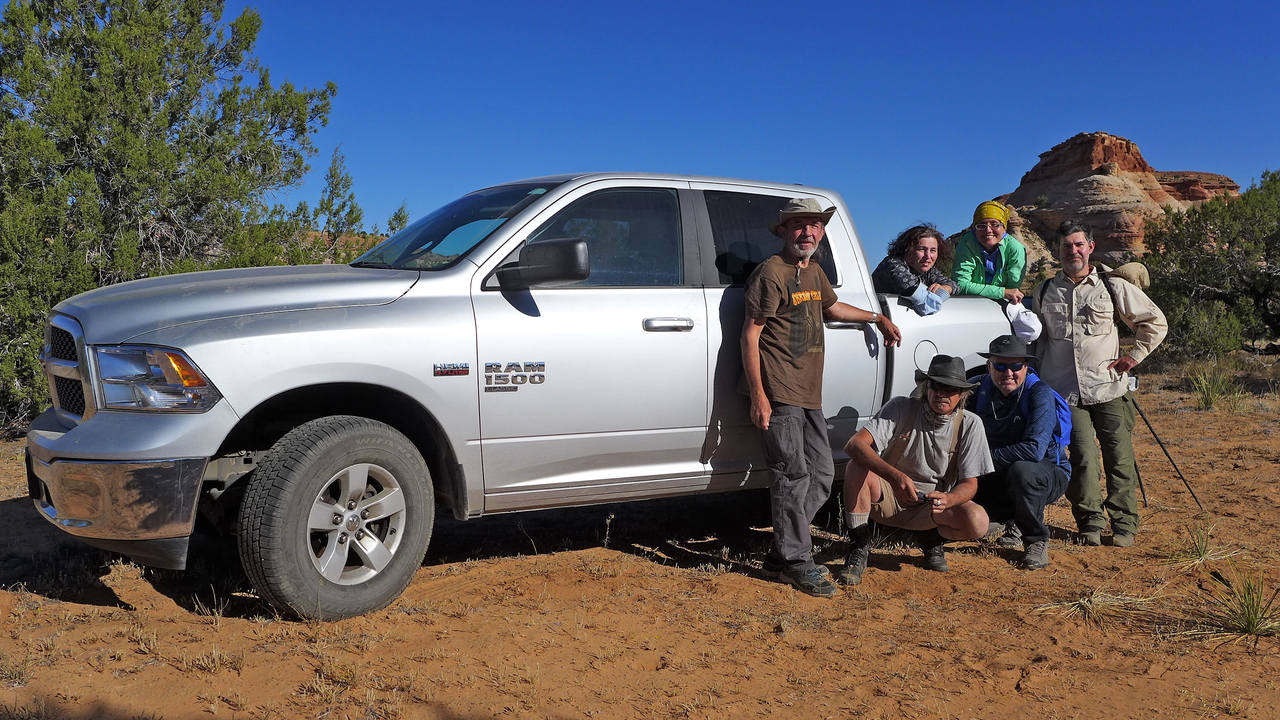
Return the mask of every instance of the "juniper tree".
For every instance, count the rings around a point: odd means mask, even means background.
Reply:
[[[1216,354],[1240,347],[1242,335],[1257,340],[1280,338],[1280,172],[1263,171],[1261,182],[1234,198],[1219,197],[1183,212],[1174,212],[1148,225],[1145,238],[1150,254],[1144,259],[1152,272],[1152,297],[1168,315],[1170,329],[1169,344],[1187,354]]]
[[[387,222],[388,226],[388,234],[393,235],[406,227],[410,218],[409,212],[407,206],[407,202],[402,202],[401,206],[391,215]]]
[[[345,235],[350,235],[359,232],[364,213],[356,201],[352,189],[353,181],[346,169],[345,158],[339,148],[335,148],[325,178],[325,183],[317,209],[317,224],[320,218],[324,220],[320,228],[323,232],[326,243],[325,256],[330,259],[346,259],[339,250],[339,241]]]
[[[311,137],[327,120],[336,87],[300,90],[289,83],[273,84],[268,71],[251,54],[262,20],[250,9],[228,23],[222,21],[224,2],[215,0],[10,0],[0,19],[0,313],[0,425],[11,427],[43,402],[44,388],[36,361],[47,310],[60,299],[99,285],[183,269],[278,262],[296,253],[300,213],[266,205],[271,194],[300,181],[315,150]]]

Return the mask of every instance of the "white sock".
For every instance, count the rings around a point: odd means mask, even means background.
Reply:
[[[867,525],[869,521],[869,513],[861,513],[847,512],[844,514],[846,525],[852,530]]]

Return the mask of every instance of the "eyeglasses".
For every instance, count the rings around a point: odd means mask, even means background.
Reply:
[[[1004,227],[1003,223],[992,220],[990,221],[974,223],[974,227],[978,229],[984,228],[993,231],[997,231]]]
[[[963,389],[931,381],[927,384],[929,389],[939,394],[946,395],[954,395],[963,392]]]
[[[992,363],[992,367],[995,371],[1000,372],[1011,371],[1016,373],[1022,370],[1027,366],[1023,362],[1009,363],[1004,363],[996,362]]]

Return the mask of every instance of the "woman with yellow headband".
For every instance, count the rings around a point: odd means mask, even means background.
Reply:
[[[1020,288],[1026,269],[1026,248],[1006,230],[1010,215],[1010,209],[997,201],[986,201],[979,205],[973,214],[973,225],[961,235],[957,242],[952,275],[957,282],[959,295],[975,295],[1017,303],[1021,302],[1023,295]]]

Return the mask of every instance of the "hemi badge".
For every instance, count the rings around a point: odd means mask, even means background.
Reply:
[[[469,363],[433,363],[433,376],[465,376],[469,374]]]

